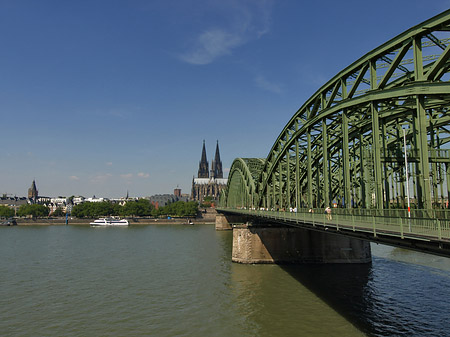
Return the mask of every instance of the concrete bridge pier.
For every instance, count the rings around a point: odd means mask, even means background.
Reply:
[[[272,263],[371,263],[371,255],[370,242],[346,237],[338,235],[286,226],[279,226],[247,223],[242,225],[234,225],[233,233],[232,261],[247,264]]]

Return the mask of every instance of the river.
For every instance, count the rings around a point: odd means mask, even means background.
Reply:
[[[0,336],[289,336],[450,336],[450,259],[378,245],[372,245],[373,262],[369,265],[314,265],[292,266],[266,265],[243,265],[231,263],[232,232],[216,232],[213,225],[150,225],[125,228],[92,228],[85,226],[28,226],[0,227]]]

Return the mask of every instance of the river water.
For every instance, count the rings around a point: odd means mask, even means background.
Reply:
[[[0,336],[365,336],[450,336],[450,259],[376,245],[372,246],[373,260],[372,265],[314,265],[292,266],[264,265],[243,265],[231,263],[232,232],[216,232],[213,225],[150,225],[125,228],[91,228],[84,226],[30,226],[0,227]]]

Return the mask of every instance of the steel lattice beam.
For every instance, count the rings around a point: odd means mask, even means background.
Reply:
[[[373,208],[380,210],[396,207],[405,207],[405,187],[407,183],[412,187],[412,198],[416,208],[428,209],[444,206],[450,190],[449,121],[450,91],[450,9],[410,29],[368,53],[334,76],[303,104],[286,125],[276,140],[266,159],[236,159],[231,167],[227,190],[221,196],[221,205],[229,207],[264,208],[325,207],[334,202],[345,208]],[[407,154],[410,159],[409,168],[411,175],[408,180],[404,173],[405,167],[402,129],[406,129]]]

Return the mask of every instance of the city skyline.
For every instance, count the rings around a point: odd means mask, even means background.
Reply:
[[[36,179],[32,180],[31,187],[28,188],[27,193],[22,194],[2,193],[0,195],[5,197],[20,198],[34,198],[39,197],[64,198],[68,198],[73,196],[78,197],[84,197],[88,198],[90,196],[69,194],[65,195],[58,194],[56,195],[47,195],[45,196],[38,194],[38,190],[36,184]],[[93,194],[90,198],[96,198],[117,199],[139,198],[144,198],[152,196],[150,195],[139,195],[129,196],[129,190],[126,191],[126,196],[113,196],[105,197],[98,195]],[[164,195],[171,194],[175,195],[179,194],[185,196],[190,196],[193,191],[183,191],[178,185],[171,190],[160,193],[153,194],[153,196],[158,195]],[[216,149],[216,157],[218,154],[218,142],[217,140]],[[203,149],[205,149],[205,141],[203,141]],[[209,163],[206,156],[205,160]],[[202,151],[202,160],[204,155]],[[211,161],[213,166],[214,160]],[[212,173],[214,170],[212,168]]]
[[[41,195],[121,197],[129,191],[131,197],[170,193],[178,186],[187,194],[197,171],[204,139],[209,162],[214,158],[215,143],[218,139],[225,177],[235,157],[266,157],[275,139],[292,116],[310,96],[339,71],[389,39],[449,8],[449,0],[428,2],[403,0],[370,2],[352,1],[341,2],[325,1],[303,3],[298,1],[173,1],[82,1],[72,2],[19,0],[0,2],[0,26],[5,33],[2,37],[0,108],[2,119],[3,153],[0,171],[0,194],[24,195],[34,178]]]

